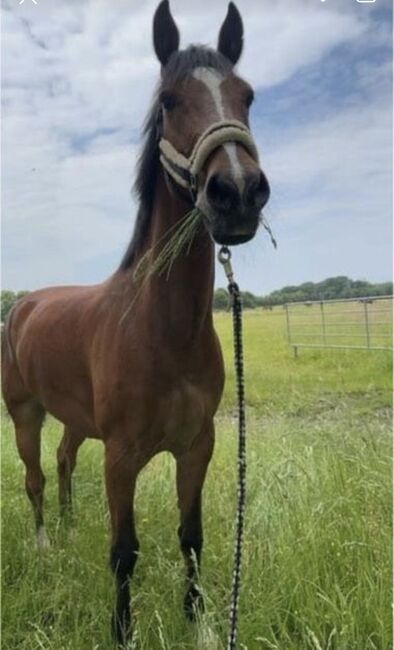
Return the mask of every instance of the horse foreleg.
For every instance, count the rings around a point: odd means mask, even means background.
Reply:
[[[72,474],[75,468],[77,453],[80,446],[85,439],[85,436],[74,430],[66,426],[64,428],[64,434],[57,450],[58,472],[59,500],[60,516],[63,517],[66,513],[71,514],[72,504]]]
[[[214,443],[214,426],[212,421],[204,430],[190,451],[176,459],[177,465],[177,482],[178,504],[180,511],[180,525],[178,531],[181,549],[185,559],[187,575],[187,589],[184,601],[184,610],[186,617],[190,620],[194,620],[197,608],[203,610],[203,599],[197,583],[198,573],[200,566],[203,541],[202,514],[201,507],[202,489],[208,465],[212,455]]]
[[[49,542],[44,527],[43,506],[43,502],[45,482],[45,477],[42,471],[40,457],[41,430],[45,413],[44,409],[37,403],[33,401],[29,401],[20,404],[11,411],[15,426],[16,440],[19,454],[26,467],[25,484],[27,494],[33,509],[36,531],[37,548],[40,550],[49,547]]]
[[[134,521],[133,501],[137,471],[129,454],[118,446],[106,443],[106,486],[111,520],[112,534],[112,539],[110,555],[110,565],[115,578],[116,586],[116,601],[112,621],[112,629],[115,639],[121,644],[125,644],[131,635],[130,590],[130,582],[138,555],[139,545],[135,530]]]

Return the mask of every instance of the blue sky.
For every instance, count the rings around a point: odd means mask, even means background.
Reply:
[[[391,2],[382,0],[367,5],[350,0],[239,0],[238,5],[245,22],[245,50],[238,72],[255,86],[256,100],[251,113],[251,125],[260,150],[262,165],[272,185],[272,197],[266,213],[280,246],[275,252],[263,231],[252,242],[234,251],[237,274],[242,287],[262,295],[282,286],[339,275],[374,281],[388,280],[392,271],[392,187]],[[151,46],[151,20],[156,2],[93,0],[89,2],[39,0],[36,7],[31,0],[2,0],[2,196],[3,288],[30,289],[51,284],[90,283],[102,281],[116,268],[131,234],[137,205],[130,191],[139,147],[141,127],[159,71]],[[212,0],[202,14],[198,0],[172,0],[172,10],[181,31],[183,46],[195,41],[214,45],[228,3]],[[226,284],[218,268],[216,286]]]

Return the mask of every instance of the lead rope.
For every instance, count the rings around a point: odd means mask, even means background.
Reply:
[[[242,329],[242,301],[239,288],[234,279],[231,263],[231,251],[223,245],[218,254],[218,260],[223,266],[229,283],[228,290],[231,297],[231,303],[233,322],[234,358],[238,403],[238,451],[237,462],[238,476],[236,524],[232,584],[231,590],[229,624],[229,631],[226,650],[236,650],[238,607],[241,582],[241,574],[242,552],[246,491],[246,433],[245,398]]]

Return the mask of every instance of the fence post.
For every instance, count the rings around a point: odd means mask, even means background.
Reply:
[[[323,341],[324,345],[326,346],[327,343],[326,338],[326,328],[325,321],[324,306],[323,302],[320,302],[321,314],[322,325]]]
[[[365,324],[366,336],[367,348],[370,348],[370,336],[369,327],[368,308],[368,304],[367,300],[363,300],[364,312],[364,316]]]
[[[291,345],[291,340],[290,321],[288,308],[288,304],[286,303],[285,303],[286,316],[287,330],[288,344]]]

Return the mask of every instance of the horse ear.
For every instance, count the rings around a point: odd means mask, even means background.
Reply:
[[[169,0],[162,0],[156,10],[153,21],[153,38],[154,48],[157,56],[162,65],[165,66],[169,58],[172,53],[178,50],[180,41],[179,32],[170,11]]]
[[[241,16],[237,8],[233,2],[229,2],[227,15],[220,30],[218,42],[218,51],[231,61],[235,65],[239,60],[243,47],[243,24]]]

